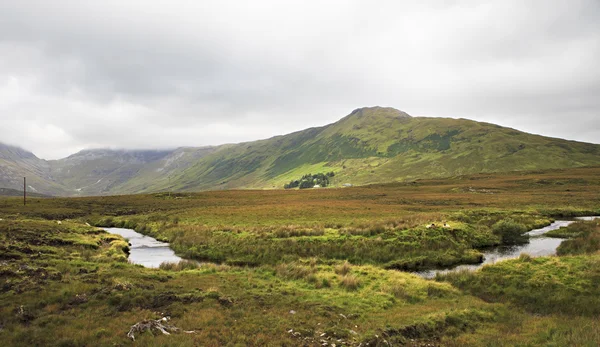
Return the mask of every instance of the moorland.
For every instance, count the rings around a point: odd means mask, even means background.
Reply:
[[[411,271],[481,261],[482,249],[499,244],[528,241],[512,237],[515,231],[530,230],[570,216],[600,215],[600,167],[472,175],[346,188],[299,190],[241,190],[70,198],[31,197],[25,206],[19,197],[0,197],[0,337],[5,345],[131,345],[126,333],[135,322],[169,316],[173,325],[191,333],[141,333],[134,343],[152,346],[321,345],[386,346],[390,345],[499,346],[527,345],[596,346],[600,343],[600,228],[596,221],[578,222],[554,233],[565,239],[556,256],[535,258],[528,255],[484,267],[476,272],[449,273],[427,281]],[[128,242],[97,227],[122,226],[170,243],[174,250],[189,261],[149,269],[127,262]]]

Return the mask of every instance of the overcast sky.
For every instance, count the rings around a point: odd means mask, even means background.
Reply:
[[[357,107],[378,105],[396,107],[412,115],[461,118],[490,122],[548,136],[600,143],[600,0],[394,1],[221,1],[0,0],[0,142],[19,145],[48,160],[63,157],[85,148],[162,148],[209,145],[260,139],[337,121]]]

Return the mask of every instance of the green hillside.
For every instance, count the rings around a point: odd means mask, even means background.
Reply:
[[[335,123],[264,140],[215,147],[195,148],[181,148],[169,151],[130,151],[98,150],[84,151],[64,159],[47,162],[21,153],[18,161],[0,158],[0,173],[10,171],[7,177],[13,177],[7,188],[17,188],[18,176],[33,175],[32,181],[40,186],[37,191],[55,195],[101,195],[164,191],[189,191],[244,188],[283,188],[285,184],[308,174],[335,172],[328,186],[359,185],[461,175],[475,173],[564,168],[600,165],[600,145],[565,140],[534,135],[496,125],[463,119],[414,117],[392,108],[373,107],[358,109]],[[0,176],[0,187],[4,184]]]
[[[55,181],[51,176],[50,167],[47,161],[38,158],[32,153],[24,150],[20,148],[0,143],[0,188],[4,188],[21,191],[23,190],[23,177],[27,177],[27,188],[30,193],[37,193],[49,195],[68,195],[69,193],[63,184]]]
[[[411,117],[400,111],[390,108],[374,107],[356,110],[338,122],[322,127],[309,129],[283,136],[220,148],[200,160],[196,164],[174,176],[170,187],[159,185],[147,189],[199,190],[241,188],[281,188],[290,181],[309,173],[336,172],[331,186],[341,186],[345,183],[356,185],[427,178],[452,176],[472,173],[576,167],[600,164],[600,145],[590,144],[538,136],[491,124],[461,119]]]

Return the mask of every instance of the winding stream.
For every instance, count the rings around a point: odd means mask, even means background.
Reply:
[[[543,236],[549,231],[558,229],[569,225],[573,223],[577,220],[591,220],[600,218],[600,216],[593,216],[589,217],[579,217],[574,220],[568,221],[556,221],[550,225],[539,229],[533,230],[527,233],[530,237],[530,242],[522,245],[508,245],[492,248],[484,252],[484,260],[481,264],[467,265],[459,265],[448,269],[426,270],[413,273],[425,278],[433,278],[438,273],[444,273],[466,269],[474,270],[486,264],[492,264],[504,260],[516,258],[522,253],[526,253],[533,257],[553,255],[563,239]],[[127,239],[130,245],[130,250],[129,259],[132,263],[142,265],[151,268],[158,268],[162,262],[167,262],[177,263],[183,259],[178,257],[170,247],[168,243],[162,242],[148,236],[139,233],[131,229],[117,228],[102,228],[110,233],[119,235]]]
[[[530,237],[529,243],[520,245],[504,245],[495,247],[484,251],[484,261],[479,264],[460,265],[444,269],[424,270],[413,273],[425,278],[434,278],[437,273],[443,274],[445,273],[463,270],[475,270],[487,264],[492,264],[499,261],[517,258],[523,253],[528,254],[533,257],[555,255],[558,247],[564,239],[544,236],[547,232],[568,226],[578,220],[591,220],[600,218],[600,216],[592,216],[588,217],[578,217],[573,220],[566,220],[556,221],[550,225],[543,228],[532,230],[527,233]]]

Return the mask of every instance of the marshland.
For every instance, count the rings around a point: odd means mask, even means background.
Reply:
[[[182,330],[165,335],[157,330],[136,334],[135,342],[143,345],[216,346],[253,345],[455,345],[597,345],[600,341],[600,228],[597,221],[580,221],[550,232],[549,236],[563,238],[556,255],[539,257],[523,254],[515,259],[488,264],[475,271],[456,271],[425,280],[413,272],[482,262],[485,253],[490,247],[528,243],[525,232],[550,225],[553,221],[600,214],[600,168],[588,168],[476,175],[346,188],[310,190],[244,190],[72,198],[31,198],[25,207],[21,198],[0,198],[0,337],[5,345],[130,345],[129,328],[140,321],[170,317],[169,324]],[[104,231],[108,227],[128,228],[168,244],[183,261],[160,264],[159,268],[149,268],[127,261],[132,247],[124,237]]]

